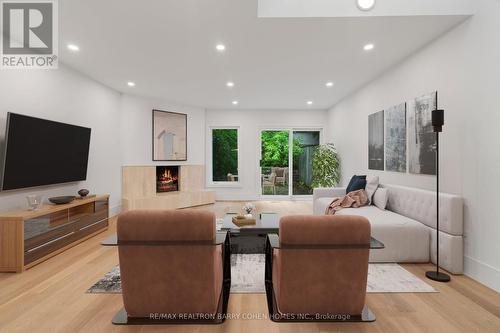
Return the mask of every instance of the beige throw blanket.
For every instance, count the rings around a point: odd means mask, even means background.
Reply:
[[[333,199],[333,200],[330,204],[326,209],[325,214],[328,215],[334,215],[338,211],[344,208],[356,208],[364,206],[368,204],[368,197],[365,190],[361,189],[362,190],[353,191],[342,197],[338,197]]]

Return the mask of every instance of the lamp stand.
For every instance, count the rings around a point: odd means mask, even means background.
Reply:
[[[437,209],[436,226],[436,271],[426,271],[426,277],[432,280],[440,282],[449,282],[451,277],[447,274],[439,271],[439,206],[439,133],[442,132],[442,127],[444,123],[444,110],[433,110],[432,113],[432,123],[434,130],[436,134],[436,205]]]

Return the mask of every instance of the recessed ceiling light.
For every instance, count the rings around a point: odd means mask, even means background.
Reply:
[[[68,44],[67,47],[69,50],[77,52],[75,51],[79,51],[79,47],[77,45],[73,44]]]
[[[216,50],[220,52],[226,51],[225,50],[226,48],[224,44],[217,44],[216,46]]]
[[[330,81],[325,84],[327,88],[328,87],[333,87],[334,83]]]
[[[239,102],[237,100],[233,100],[232,103],[234,105],[238,105]]]
[[[130,87],[134,87],[136,85],[135,82],[130,81],[126,83],[128,84],[127,85]]]
[[[234,87],[234,82],[230,81],[229,80],[226,84],[227,87]]]
[[[309,105],[312,105],[314,103],[311,101],[307,101],[308,106]]]
[[[367,44],[362,48],[366,51],[373,50],[374,48],[374,44],[370,43],[368,44]]]
[[[356,0],[357,4],[357,5],[360,10],[367,11],[372,10],[375,5],[375,0]]]

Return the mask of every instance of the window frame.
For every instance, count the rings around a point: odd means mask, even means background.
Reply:
[[[240,126],[209,126],[208,129],[209,129],[208,138],[209,138],[207,148],[208,161],[207,170],[207,187],[242,187],[241,178],[241,145]],[[237,130],[237,162],[238,180],[233,182],[229,181],[214,181],[213,178],[213,131],[216,130]]]

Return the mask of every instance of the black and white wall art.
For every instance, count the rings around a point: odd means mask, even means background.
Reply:
[[[437,91],[432,93],[419,97],[410,103],[408,110],[408,139],[409,161],[409,172],[415,174],[436,175],[436,155],[435,157],[436,145],[435,134],[433,131],[431,120],[432,111],[436,109],[437,105]]]
[[[402,103],[385,110],[385,171],[406,172],[406,103]]]
[[[368,146],[369,154],[369,160],[368,158],[369,169],[374,170],[384,170],[384,110],[376,113],[369,115],[369,148]]]

